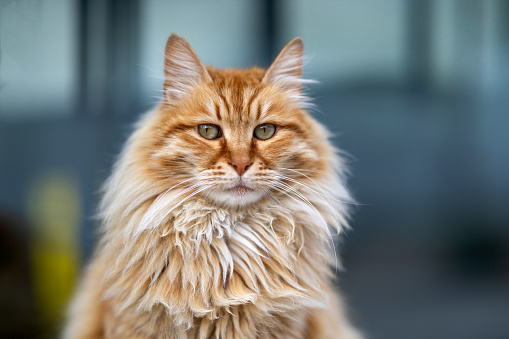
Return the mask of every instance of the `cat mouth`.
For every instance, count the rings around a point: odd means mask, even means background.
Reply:
[[[228,206],[232,206],[236,207],[245,206],[255,202],[261,199],[264,195],[264,191],[259,189],[253,188],[245,184],[242,180],[238,180],[230,185],[222,188],[220,191],[212,191],[209,197],[220,203]]]
[[[254,191],[254,189],[248,187],[244,184],[242,183],[240,183],[231,188],[226,189],[226,192],[236,196],[244,196]]]

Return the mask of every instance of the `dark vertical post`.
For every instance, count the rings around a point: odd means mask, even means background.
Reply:
[[[138,115],[140,108],[140,90],[139,86],[140,58],[140,20],[139,16],[140,10],[140,0],[110,0],[111,15],[108,21],[109,25],[108,65],[111,72],[108,79],[108,85],[111,96],[110,107],[114,115]]]
[[[78,5],[79,15],[78,58],[79,69],[78,92],[78,102],[79,110],[83,116],[122,115],[132,115],[137,113],[140,107],[139,84],[139,18],[140,0],[79,0]]]
[[[261,0],[259,3],[261,8],[260,12],[262,27],[261,37],[262,55],[262,66],[266,67],[269,66],[275,56],[277,49],[276,43],[279,28],[278,25],[278,19],[279,15],[278,11],[280,3],[276,0]]]
[[[431,23],[432,2],[429,0],[408,0],[407,5],[407,31],[406,44],[407,76],[407,83],[410,88],[416,90],[428,90],[431,82],[432,63],[431,56]]]
[[[107,63],[108,55],[107,47],[109,43],[107,37],[109,8],[108,1],[96,0],[79,0],[77,8],[79,12],[77,13],[78,19],[78,67],[79,71],[78,78],[78,111],[81,116],[100,116],[108,114],[108,107],[109,95],[107,85],[107,79],[109,71]]]
[[[502,74],[500,78],[503,79],[500,85],[504,88],[509,88],[509,1],[505,0],[498,0],[497,7],[499,10],[498,15],[500,16],[495,20],[500,24],[499,30],[496,34],[499,36],[500,52],[499,56],[500,60],[500,66]]]
[[[87,88],[88,75],[87,70],[87,59],[86,57],[88,49],[87,43],[88,39],[87,21],[88,5],[89,3],[85,0],[79,0],[77,3],[77,14],[76,12],[78,26],[77,29],[78,33],[76,49],[77,49],[78,77],[77,91],[76,95],[77,99],[76,106],[76,113],[80,116],[86,115],[86,111],[88,93]]]

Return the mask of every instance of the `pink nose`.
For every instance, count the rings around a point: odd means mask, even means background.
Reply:
[[[249,156],[242,156],[240,157],[232,157],[230,164],[237,172],[241,177],[247,170],[251,164],[251,160],[250,160]]]

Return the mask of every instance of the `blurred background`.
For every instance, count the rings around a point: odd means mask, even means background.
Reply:
[[[351,0],[347,1],[257,0],[174,1],[151,0],[0,0],[0,338],[55,338],[64,309],[82,266],[92,253],[96,237],[94,214],[100,185],[108,175],[114,158],[138,116],[156,103],[160,94],[164,46],[169,33],[178,32],[190,42],[204,63],[222,67],[267,66],[288,40],[299,35],[304,38],[308,60],[305,75],[321,83],[310,89],[320,110],[314,115],[336,134],[333,142],[349,153],[352,172],[350,187],[360,203],[350,230],[341,241],[340,250],[346,269],[340,273],[338,282],[346,297],[353,320],[371,339],[509,338],[509,0]]]

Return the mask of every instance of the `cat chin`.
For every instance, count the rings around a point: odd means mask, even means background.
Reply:
[[[250,188],[244,187],[237,187],[233,188],[215,192],[207,196],[210,197],[208,198],[224,206],[233,207],[242,207],[250,205],[259,201],[265,196],[264,192],[260,190],[255,190]]]

